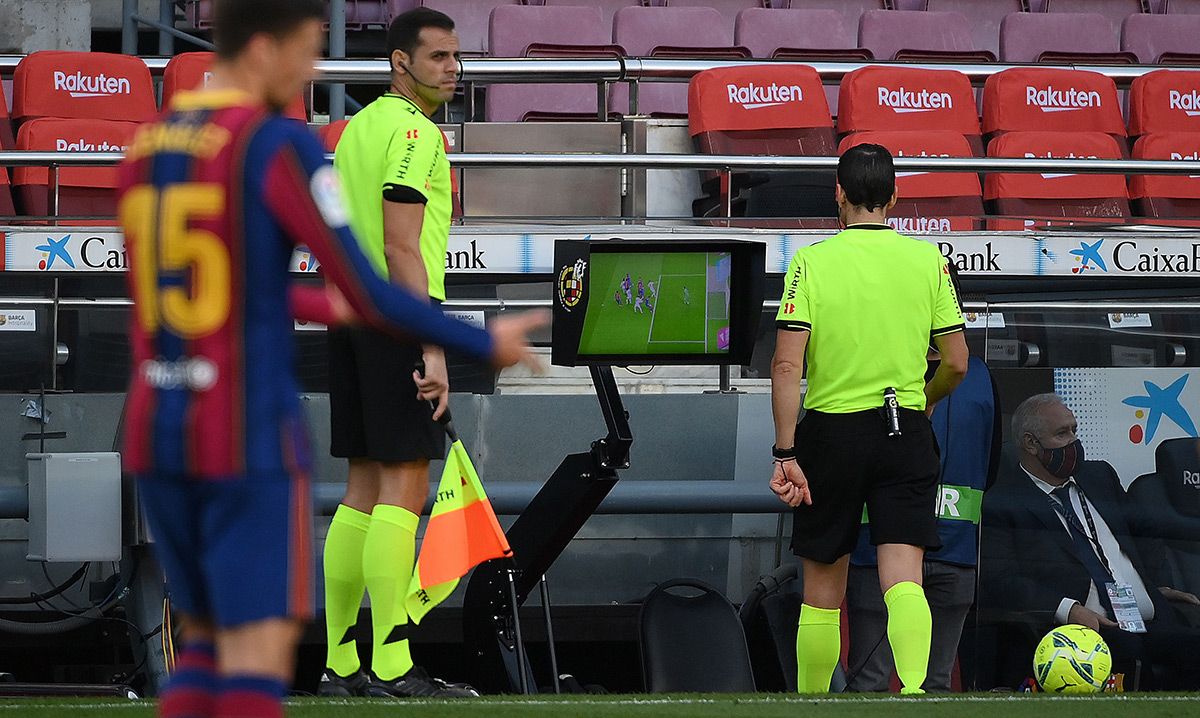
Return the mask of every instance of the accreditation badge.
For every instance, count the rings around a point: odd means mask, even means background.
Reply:
[[[1145,622],[1140,612],[1132,586],[1123,582],[1107,582],[1105,586],[1113,611],[1114,617],[1121,630],[1133,633],[1143,633],[1147,631]]]

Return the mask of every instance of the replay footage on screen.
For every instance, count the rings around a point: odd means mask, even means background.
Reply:
[[[731,255],[727,252],[695,252],[675,253],[615,252],[592,255],[588,308],[579,345],[579,356],[622,354],[700,354],[727,353],[729,349],[730,288]]]

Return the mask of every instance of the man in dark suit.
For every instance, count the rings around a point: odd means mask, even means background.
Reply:
[[[1160,679],[1161,688],[1177,682],[1194,688],[1200,679],[1200,632],[1184,626],[1171,602],[1200,603],[1196,596],[1169,588],[1159,579],[1160,567],[1144,565],[1134,540],[1155,517],[1133,515],[1116,473],[1107,462],[1085,461],[1074,416],[1056,394],[1040,394],[1025,400],[1013,414],[1011,440],[1016,450],[1016,461],[1010,455],[1002,466],[997,483],[985,496],[981,536],[981,609],[985,619],[1018,620],[1039,636],[1057,624],[1080,624],[1098,631],[1108,643],[1114,658],[1114,669],[1132,675],[1134,661],[1177,668],[1175,676]],[[1108,586],[1118,585],[1130,588],[1146,632],[1134,632],[1119,624]]]

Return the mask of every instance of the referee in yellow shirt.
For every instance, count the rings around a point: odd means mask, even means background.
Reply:
[[[449,389],[443,349],[402,342],[368,329],[352,328],[329,332],[331,454],[350,460],[347,491],[332,520],[325,544],[324,567],[328,653],[319,693],[326,696],[465,697],[478,695],[472,688],[431,678],[413,663],[409,648],[409,622],[404,604],[415,561],[415,532],[429,492],[429,461],[445,457],[444,431],[432,418],[428,401],[437,402],[436,416],[446,411]],[[379,274],[436,303],[445,300],[444,263],[452,211],[451,176],[442,133],[429,117],[455,95],[459,46],[452,19],[439,12],[420,7],[396,17],[387,34],[392,81],[388,91],[354,116],[337,145],[334,162],[344,189],[351,227]],[[370,594],[373,635],[371,676],[361,670],[353,634],[365,589]],[[413,369],[419,359],[427,368],[422,378]]]
[[[840,609],[846,590],[849,556],[855,545],[865,504],[869,512],[872,544],[877,545],[880,581],[888,611],[887,633],[904,693],[919,693],[926,675],[931,639],[930,611],[921,585],[924,550],[939,548],[935,511],[939,463],[928,412],[963,379],[968,358],[963,321],[945,260],[933,244],[899,235],[886,224],[886,213],[896,202],[894,165],[890,153],[880,145],[862,144],[845,151],[838,164],[836,195],[843,232],[795,253],[787,273],[777,321],[777,347],[772,363],[772,401],[776,438],[771,489],[794,510],[792,549],[803,560],[804,598],[797,634],[798,690],[802,693],[827,692],[840,652]],[[932,337],[943,359],[931,381],[925,385],[926,355]],[[804,419],[797,425],[805,367],[808,381]]]

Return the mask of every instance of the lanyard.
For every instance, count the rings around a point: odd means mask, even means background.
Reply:
[[[1063,506],[1056,500],[1051,497],[1051,503],[1054,508],[1064,520],[1082,534],[1094,547],[1102,564],[1109,575],[1114,575],[1104,550],[1098,539],[1098,533],[1089,507],[1087,498],[1082,489],[1077,483],[1072,482],[1080,498],[1080,503],[1087,526],[1087,530],[1080,524],[1077,517],[1073,511],[1069,512],[1065,511]]]

